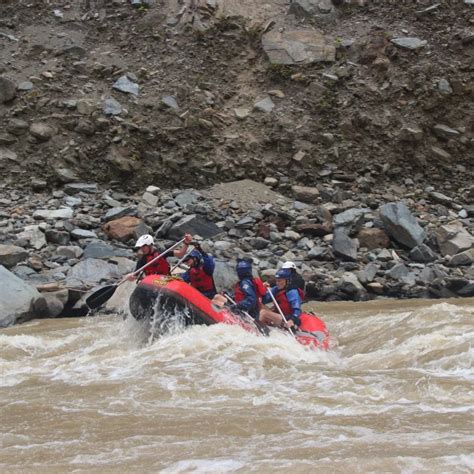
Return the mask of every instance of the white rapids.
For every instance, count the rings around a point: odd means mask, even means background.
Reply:
[[[378,302],[355,304],[324,305],[322,315],[337,345],[331,352],[309,350],[282,333],[266,337],[250,334],[235,326],[218,325],[183,328],[175,327],[169,334],[150,341],[146,327],[133,320],[111,315],[80,319],[40,320],[0,331],[0,404],[1,408],[0,465],[3,472],[150,472],[179,473],[316,472],[323,469],[330,473],[403,472],[471,472],[474,468],[473,326],[474,301],[455,302]]]

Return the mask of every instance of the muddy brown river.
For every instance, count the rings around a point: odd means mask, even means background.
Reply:
[[[0,331],[0,467],[3,472],[90,472],[233,473],[259,472],[400,473],[471,473],[474,469],[474,387],[473,383],[474,299],[443,301],[387,301],[317,305],[334,339],[333,351],[311,351],[282,334],[267,338],[250,334],[237,327],[221,325],[180,329],[151,342],[142,326],[132,320],[123,320],[121,316],[108,315],[79,319],[40,320]]]

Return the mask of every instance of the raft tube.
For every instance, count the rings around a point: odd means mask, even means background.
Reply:
[[[227,308],[222,309],[216,306],[200,292],[176,276],[154,275],[148,275],[137,285],[130,298],[129,305],[132,316],[138,320],[152,320],[159,304],[159,312],[173,311],[178,310],[187,316],[184,321],[186,325],[210,325],[220,323],[236,325],[251,333],[268,335],[269,331],[267,327],[261,325],[243,315],[233,313]],[[314,348],[329,349],[329,334],[323,321],[313,314],[303,313],[301,317],[301,324],[295,334],[295,339],[302,344]],[[271,328],[271,332],[279,329]]]

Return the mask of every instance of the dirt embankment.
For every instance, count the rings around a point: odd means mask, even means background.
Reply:
[[[430,2],[357,2],[336,6],[326,0],[296,1],[236,2],[217,0],[145,2],[135,9],[129,2],[92,0],[81,2],[3,1],[0,8],[0,168],[3,178],[20,183],[34,177],[51,185],[77,180],[124,183],[133,188],[149,184],[195,186],[247,177],[261,180],[266,176],[276,177],[283,191],[290,181],[312,185],[331,180],[365,183],[376,188],[410,179],[419,185],[433,184],[443,191],[461,195],[472,180],[473,132],[473,6],[462,2],[439,2],[434,8]]]

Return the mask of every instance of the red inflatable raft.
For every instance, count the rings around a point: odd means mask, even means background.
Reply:
[[[257,334],[263,334],[267,335],[272,331],[279,329],[265,327],[252,319],[243,315],[233,313],[227,308],[221,309],[217,307],[207,298],[194,288],[175,276],[151,275],[144,278],[137,286],[131,296],[129,305],[132,316],[138,320],[151,320],[159,314],[165,314],[177,311],[184,316],[184,325],[200,324],[209,325],[219,323],[238,325],[247,331]],[[313,314],[303,313],[301,317],[301,324],[295,335],[296,340],[302,344],[314,348],[329,349],[329,334],[323,321]]]

